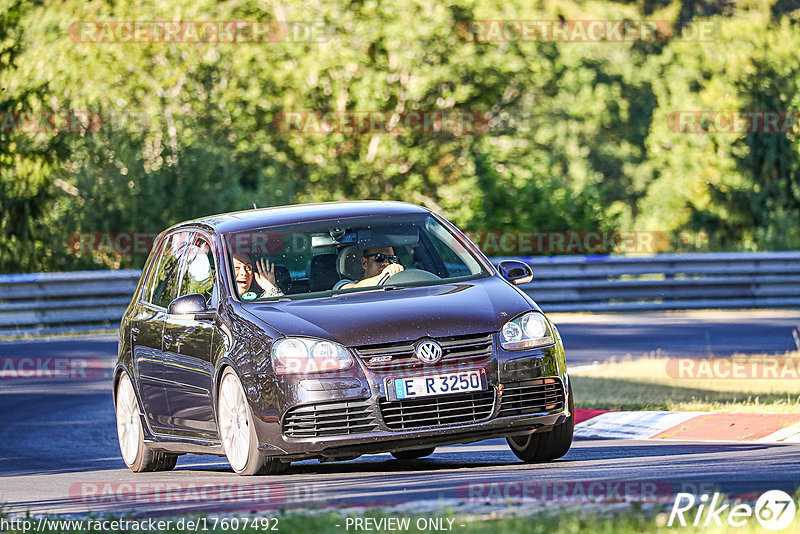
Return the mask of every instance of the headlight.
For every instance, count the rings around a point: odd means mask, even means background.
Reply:
[[[502,348],[506,350],[515,350],[535,348],[550,345],[555,343],[555,337],[547,319],[540,312],[530,312],[509,321],[503,327],[500,335]]]
[[[345,347],[327,340],[296,337],[286,337],[275,342],[272,348],[272,364],[276,374],[307,374],[331,372],[346,369],[353,365],[353,359]]]

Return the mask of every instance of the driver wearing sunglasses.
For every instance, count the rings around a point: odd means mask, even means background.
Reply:
[[[365,273],[364,278],[357,282],[350,280],[340,280],[333,289],[347,289],[361,287],[368,287],[380,285],[381,281],[404,270],[404,268],[400,263],[392,247],[384,247],[365,250],[361,259],[361,263]]]

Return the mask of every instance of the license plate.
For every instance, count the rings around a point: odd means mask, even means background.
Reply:
[[[389,396],[394,398],[390,400],[400,400],[477,391],[484,391],[488,386],[482,370],[473,370],[453,373],[389,379]]]

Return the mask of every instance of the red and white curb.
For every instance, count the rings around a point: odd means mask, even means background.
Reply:
[[[738,441],[776,443],[800,443],[800,414],[737,414],[702,412],[636,411],[625,411],[615,412],[596,410],[575,409],[576,423],[574,434],[575,439],[659,439],[689,441]]]

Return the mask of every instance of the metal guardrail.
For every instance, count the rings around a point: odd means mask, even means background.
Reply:
[[[534,269],[534,281],[523,288],[546,311],[617,311],[737,308],[800,308],[800,252],[787,252],[716,253],[658,254],[646,257],[624,256],[563,256],[516,258],[527,262]]]
[[[603,256],[561,256],[516,258],[531,264],[535,281],[522,287],[547,312],[582,311],[621,311],[732,308],[800,308],[800,252],[760,252],[756,253],[717,253],[661,254],[644,257],[615,255]],[[116,328],[137,284],[140,272],[135,270],[0,275],[0,337],[24,334],[41,334]],[[492,258],[494,262],[512,258]]]
[[[120,270],[116,271],[94,271],[0,275],[0,337],[27,334],[43,334],[116,328],[126,308],[137,285],[140,274],[140,270]]]

